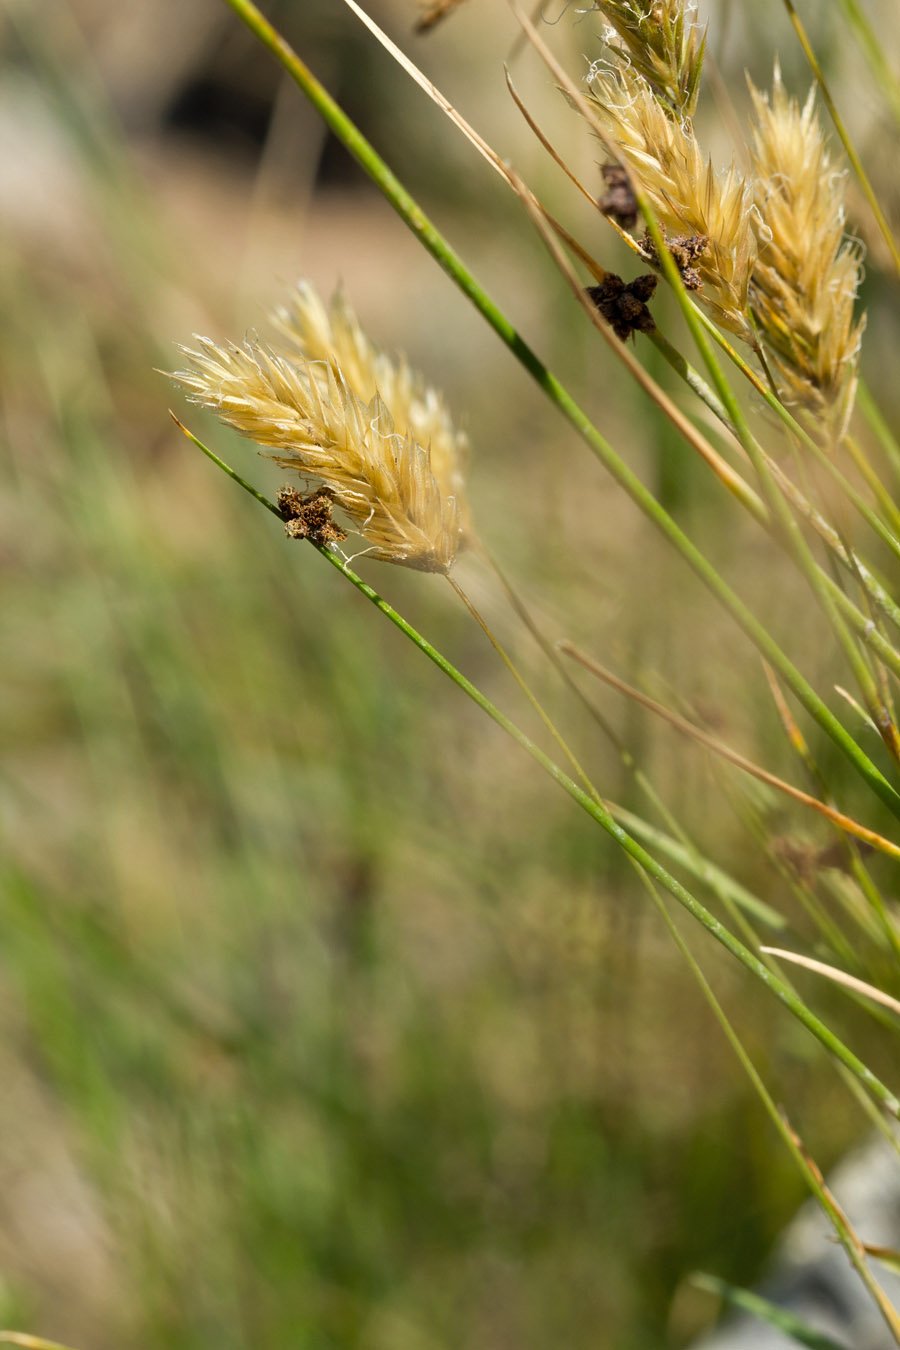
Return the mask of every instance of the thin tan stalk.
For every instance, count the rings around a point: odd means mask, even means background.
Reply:
[[[787,961],[824,976],[831,981],[874,1001],[900,1015],[900,1001],[869,983],[816,959],[784,949],[766,946],[759,950]]]
[[[721,741],[641,692],[583,653],[569,641],[560,643],[560,650],[577,661],[595,676],[661,718],[678,731],[767,785],[820,814],[843,831],[854,836],[892,857],[900,858],[900,846],[858,822],[774,775]]]

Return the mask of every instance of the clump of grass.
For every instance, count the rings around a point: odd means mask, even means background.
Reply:
[[[624,0],[600,0],[596,8],[608,23],[605,56],[591,67],[587,102],[569,93],[634,182],[634,203],[644,211],[648,235],[634,247],[677,283],[680,299],[716,387],[709,405],[736,435],[763,487],[766,507],[756,517],[781,543],[819,601],[870,709],[884,710],[884,728],[894,727],[885,669],[875,668],[844,620],[852,598],[835,584],[808,547],[794,512],[804,516],[807,501],[759,444],[683,293],[690,289],[717,327],[716,336],[740,365],[723,334],[736,335],[751,346],[763,362],[784,412],[799,408],[813,421],[817,438],[837,444],[851,414],[862,324],[853,314],[860,273],[859,252],[844,240],[843,182],[828,152],[810,100],[802,109],[788,97],[777,72],[771,100],[753,90],[756,120],[751,170],[741,173],[734,162],[722,172],[703,154],[694,126],[705,37],[680,0],[654,0],[647,8]],[[558,406],[596,450],[602,440],[568,395],[512,330],[384,165],[294,55],[285,50],[248,0],[228,0],[285,64],[342,139]],[[339,309],[328,315],[301,291],[299,306],[281,317],[282,333],[298,345],[305,383],[315,393],[317,418],[326,424],[325,400],[358,431],[358,407],[346,398],[345,388],[355,380],[355,399],[382,397],[365,383],[373,358],[352,326],[345,333]],[[601,456],[637,503],[695,568],[766,655],[772,655],[807,708],[847,752],[877,796],[898,815],[897,790],[801,679],[766,632],[664,512],[604,444]],[[746,949],[620,829],[587,777],[582,791],[445,663],[442,667],[532,754],[639,865],[658,903],[657,885],[687,906],[750,969]],[[796,1136],[783,1120],[679,934],[675,937],[711,1006],[811,1189],[815,1193],[899,1344],[900,1323],[871,1276],[863,1249],[834,1203]],[[898,951],[897,925],[855,854],[850,867],[868,912],[859,925],[869,937],[879,926],[889,951]],[[893,1114],[900,1112],[896,1095],[861,1071],[829,1032],[823,1040]],[[778,977],[770,959],[755,971],[813,1029],[807,1009]],[[452,558],[432,541],[429,550],[411,550],[406,558],[442,559],[424,570],[446,571]],[[315,437],[317,478],[337,494],[338,471],[321,469],[322,436]],[[626,182],[616,175],[615,217],[631,218]],[[239,429],[270,445],[272,434],[244,417]],[[572,250],[597,278],[605,271],[578,245]],[[826,941],[834,926],[820,908],[819,938]],[[298,429],[285,423],[275,443],[283,448]],[[542,219],[569,243],[572,237],[545,211]],[[526,190],[521,193],[534,217],[543,209]],[[324,374],[313,375],[306,366],[314,352]],[[454,485],[455,468],[431,476]],[[211,404],[208,371],[204,388],[198,401]],[[411,415],[404,424],[408,442],[415,436]],[[328,452],[333,457],[338,434],[329,431]],[[805,768],[817,776],[815,761],[804,753]],[[236,426],[233,411],[219,406],[219,413]],[[652,320],[641,328],[659,340]],[[313,449],[303,444],[308,472]],[[674,366],[689,376],[684,358]],[[742,365],[757,388],[760,378]]]

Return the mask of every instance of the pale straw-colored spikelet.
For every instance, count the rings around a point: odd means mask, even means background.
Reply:
[[[368,553],[377,558],[424,571],[449,572],[460,540],[460,508],[457,493],[447,492],[435,477],[429,452],[408,430],[399,428],[381,391],[360,394],[337,362],[325,356],[312,360],[298,354],[290,359],[249,337],[242,345],[220,346],[207,338],[196,337],[196,348],[182,348],[190,367],[172,375],[191,401],[215,412],[222,421],[270,451],[278,462],[327,487],[335,502],[369,543]]]
[[[455,494],[465,515],[465,473],[469,452],[468,438],[454,426],[443,399],[402,358],[393,359],[369,341],[342,292],[336,292],[327,308],[312,286],[300,280],[287,302],[273,312],[270,319],[281,337],[285,353],[290,359],[299,356],[309,362],[318,362],[340,373],[359,398],[369,401],[377,392],[390,409],[397,433],[410,437],[430,452],[432,472],[445,493]]]
[[[679,119],[693,116],[697,101],[705,40],[705,33],[695,21],[693,7],[685,5],[684,0],[595,0],[595,8],[607,21],[610,30],[604,36],[611,49],[621,51],[645,81],[668,114]]]
[[[628,65],[615,68],[595,67],[589,78],[589,100],[606,134],[616,145],[626,165],[635,171],[661,226],[671,235],[708,236],[707,246],[694,262],[702,285],[696,296],[720,325],[751,343],[754,337],[746,316],[749,276],[757,246],[752,225],[752,190],[733,164],[727,171],[717,173],[709,159],[705,162],[689,120],[674,120],[667,115],[645,80]]]
[[[854,305],[862,273],[859,248],[845,237],[845,174],[833,163],[814,109],[812,89],[802,108],[787,95],[777,67],[771,99],[751,86],[755,112],[754,157],[758,256],[751,276],[750,305],[783,401],[805,412],[831,436],[838,438],[849,416],[855,391],[857,362],[864,319],[854,320]]]

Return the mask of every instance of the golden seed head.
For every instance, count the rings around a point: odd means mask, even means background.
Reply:
[[[749,342],[753,337],[746,315],[749,278],[756,251],[756,240],[752,224],[752,190],[733,164],[726,172],[716,173],[710,160],[704,161],[689,119],[673,120],[663,108],[644,78],[628,65],[616,69],[596,68],[590,76],[589,99],[604,131],[617,146],[626,165],[633,170],[647,196],[661,226],[671,235],[708,237],[706,248],[695,264],[702,286],[696,296],[719,324]]]
[[[838,437],[852,411],[858,357],[864,319],[854,320],[854,305],[862,274],[860,249],[845,237],[845,174],[833,163],[814,109],[812,89],[802,108],[787,95],[777,66],[771,99],[751,86],[756,124],[754,128],[755,218],[759,253],[751,276],[750,305],[783,400],[809,413]]]
[[[328,312],[310,287],[301,284],[291,306],[273,316],[282,336],[288,339],[291,355],[271,349],[252,336],[241,345],[220,346],[207,338],[195,337],[196,348],[182,348],[190,367],[172,375],[191,401],[216,413],[221,420],[265,448],[279,452],[270,457],[328,488],[334,501],[369,543],[368,552],[380,559],[425,571],[448,572],[455,558],[461,533],[461,473],[458,456],[463,440],[455,433],[440,399],[403,363],[395,364],[369,344],[348,308],[339,299]]]
[[[432,474],[444,492],[456,496],[465,516],[465,472],[469,456],[468,437],[454,427],[443,399],[403,358],[393,359],[370,342],[341,291],[336,292],[327,309],[315,290],[306,281],[299,281],[287,304],[277,307],[270,319],[281,336],[288,359],[299,356],[308,362],[320,362],[341,373],[359,398],[367,402],[378,393],[389,408],[398,434],[410,437],[430,453]]]
[[[697,101],[705,38],[682,0],[596,0],[595,7],[611,26],[606,38],[608,46],[622,53],[647,84],[668,115],[680,119],[693,116]]]

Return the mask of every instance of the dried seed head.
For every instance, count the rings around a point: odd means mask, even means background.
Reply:
[[[443,399],[402,359],[393,359],[374,346],[362,330],[355,314],[341,292],[335,293],[327,309],[315,290],[306,281],[299,281],[288,302],[276,309],[270,319],[282,338],[284,353],[290,360],[299,357],[308,363],[322,362],[322,376],[326,366],[341,374],[358,397],[368,403],[377,393],[390,410],[396,432],[415,441],[429,452],[432,472],[442,491],[457,497],[462,514],[466,517],[465,472],[469,455],[469,442],[464,433],[455,429]]]
[[[854,304],[862,274],[859,248],[845,238],[845,175],[836,167],[828,151],[814,108],[812,89],[803,107],[787,96],[777,67],[771,99],[751,86],[755,113],[754,150],[757,256],[751,276],[750,305],[783,400],[807,412],[833,436],[839,436],[852,410],[858,356],[864,320],[854,321]]]
[[[414,415],[422,426],[440,426],[451,443],[454,435],[440,401],[404,366],[395,366],[370,346],[353,320],[336,336],[325,308],[308,286],[301,289],[307,346],[295,332],[291,359],[250,337],[241,345],[219,346],[208,338],[196,337],[196,348],[182,348],[190,367],[172,375],[191,401],[215,412],[221,420],[274,453],[271,458],[328,488],[330,496],[370,544],[368,552],[380,559],[426,571],[448,572],[455,558],[461,531],[458,493],[438,481],[430,449],[413,434]],[[397,421],[381,386],[400,395]],[[278,316],[282,333],[293,332],[287,310]]]
[[[586,293],[611,325],[616,335],[623,341],[639,332],[654,332],[655,324],[647,305],[656,290],[657,278],[654,274],[643,274],[627,284],[616,274],[608,273],[603,283],[588,288]]]
[[[606,19],[612,30],[607,37],[608,45],[624,54],[668,114],[678,120],[693,116],[696,107],[706,34],[693,19],[693,7],[685,5],[684,0],[595,0],[594,8]]]
[[[661,226],[672,236],[708,239],[705,247],[696,259],[696,273],[702,287],[697,296],[719,324],[749,342],[754,337],[746,316],[748,282],[757,246],[751,222],[752,190],[733,165],[723,173],[716,174],[711,161],[704,161],[689,120],[675,121],[668,116],[644,79],[628,66],[617,69],[597,69],[591,74],[588,97],[604,131],[618,148],[626,165],[636,173]]]

